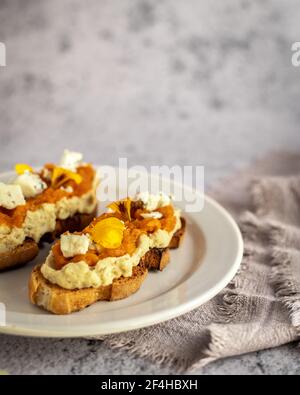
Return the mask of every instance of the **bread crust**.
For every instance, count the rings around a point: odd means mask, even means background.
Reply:
[[[0,253],[0,272],[22,266],[33,260],[37,256],[39,252],[39,246],[34,240],[30,239],[26,239],[22,245],[18,246],[13,250],[5,253]],[[41,242],[52,242],[63,233],[67,231],[73,232],[77,231],[81,231],[90,224],[97,214],[97,206],[94,211],[90,214],[77,214],[72,217],[65,220],[56,220],[56,227],[55,231],[50,234],[43,236]]]
[[[0,272],[2,271],[11,269],[19,267],[27,263],[35,258],[39,252],[39,248],[37,243],[31,239],[27,239],[22,245],[17,247],[12,251],[0,254]]]
[[[126,298],[138,291],[146,278],[149,270],[162,270],[166,267],[170,260],[169,248],[163,249],[155,249],[150,250],[141,260],[138,266],[134,267],[132,277],[124,277],[114,280],[112,284],[107,286],[101,286],[97,288],[89,288],[74,290],[68,290],[53,284],[44,278],[41,272],[41,266],[35,267],[31,275],[29,282],[29,298],[32,303],[43,308],[48,311],[60,315],[69,314],[83,309],[98,301],[114,301]],[[171,248],[178,248],[184,235],[186,225],[182,218],[182,228],[174,235],[170,244]]]
[[[181,228],[176,232],[171,241],[169,247],[171,249],[175,249],[179,248],[184,238],[184,236],[186,228],[186,221],[182,216],[181,219]]]
[[[148,274],[148,271],[146,267],[138,265],[133,271],[133,275],[129,278],[125,278],[123,277],[114,281],[111,285],[98,287],[99,288],[88,288],[77,290],[67,290],[51,283],[44,278],[40,270],[41,266],[35,267],[31,275],[29,283],[29,297],[31,302],[55,314],[62,315],[69,314],[83,309],[98,301],[112,301],[125,298],[134,293],[138,290]]]

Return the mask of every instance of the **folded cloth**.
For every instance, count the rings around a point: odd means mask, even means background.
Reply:
[[[300,338],[300,177],[296,177],[300,167],[300,155],[279,154],[269,156],[252,167],[222,184],[212,194],[238,218],[245,242],[245,253],[240,271],[231,283],[214,299],[202,306],[178,318],[150,327],[121,334],[105,336],[103,341],[112,347],[126,349],[138,356],[148,358],[159,364],[168,365],[177,372],[182,372],[188,369],[203,366],[218,359],[282,345]]]

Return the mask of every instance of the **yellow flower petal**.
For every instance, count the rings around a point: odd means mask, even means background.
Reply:
[[[55,167],[52,174],[52,185],[54,188],[58,188],[67,182],[71,180],[73,180],[76,184],[80,184],[82,181],[82,176],[69,170],[59,167]]]
[[[116,218],[111,217],[102,220],[95,224],[95,225],[90,231],[93,241],[97,244],[103,247],[103,248],[112,249],[118,248],[122,244],[125,227],[124,223],[120,220]]]
[[[117,213],[122,214],[126,214],[127,217],[130,221],[131,219],[131,205],[132,201],[128,198],[125,199],[117,202],[115,202],[107,206],[109,208],[114,212]]]
[[[16,164],[15,166],[15,170],[18,175],[22,175],[23,174],[27,171],[29,172],[33,172],[33,171],[32,167],[26,164]]]
[[[119,206],[119,203],[118,202],[114,202],[107,206],[107,208],[111,209],[114,213],[121,213]]]
[[[100,244],[103,248],[110,249],[115,249],[121,246],[123,238],[123,232],[119,230],[111,228],[104,230],[97,244]]]
[[[128,198],[124,200],[124,204],[129,220],[131,220],[131,203],[132,203],[130,199]]]

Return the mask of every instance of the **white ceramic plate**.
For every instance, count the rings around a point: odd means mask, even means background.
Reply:
[[[115,302],[99,302],[81,312],[66,316],[56,316],[48,313],[30,304],[27,294],[27,285],[32,266],[42,262],[49,250],[49,245],[45,245],[37,259],[30,264],[20,269],[0,274],[0,302],[6,305],[6,326],[0,327],[0,332],[8,334],[47,337],[78,337],[109,334],[144,327],[176,317],[189,311],[208,301],[216,295],[229,283],[236,273],[241,263],[243,252],[243,241],[238,227],[230,215],[220,205],[206,196],[202,212],[192,214],[184,213],[187,223],[187,229],[184,242],[180,249],[171,252],[171,264],[162,272],[150,273],[139,292],[124,300]],[[5,181],[13,174],[5,173],[0,176],[0,181]],[[205,252],[201,246],[203,236],[206,244]],[[196,192],[186,187],[182,187],[192,195]]]

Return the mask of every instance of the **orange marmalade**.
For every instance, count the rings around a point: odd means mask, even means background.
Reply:
[[[136,250],[140,236],[143,234],[151,234],[161,229],[171,233],[174,229],[177,221],[173,206],[170,205],[154,210],[162,214],[162,218],[158,219],[152,218],[143,218],[142,214],[149,212],[142,209],[132,210],[131,216],[131,220],[124,218],[124,215],[119,213],[106,213],[95,219],[82,233],[88,234],[95,225],[100,221],[106,218],[114,217],[124,221],[125,225],[125,229],[120,247],[113,249],[102,248],[100,251],[96,249],[90,249],[85,255],[80,255],[70,258],[65,258],[62,253],[59,240],[52,248],[52,253],[54,258],[55,268],[59,270],[70,262],[74,263],[82,261],[86,262],[90,266],[94,266],[101,260],[108,257],[120,257],[127,254],[132,256]]]
[[[92,189],[95,177],[95,171],[91,165],[86,165],[77,167],[77,173],[82,177],[82,181],[78,184],[72,180],[69,180],[62,185],[65,187],[72,187],[73,191],[68,193],[65,189],[60,188],[56,189],[51,186],[51,181],[44,178],[42,173],[38,174],[48,186],[46,190],[36,197],[28,199],[25,205],[19,206],[12,210],[8,210],[0,206],[0,226],[3,225],[10,227],[22,227],[23,221],[24,223],[28,211],[34,211],[40,208],[43,204],[48,203],[54,204],[64,198],[80,197]],[[55,166],[51,164],[47,164],[44,168],[52,172]]]

